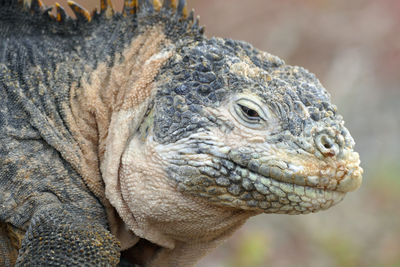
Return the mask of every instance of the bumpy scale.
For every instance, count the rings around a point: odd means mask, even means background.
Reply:
[[[70,19],[60,4],[55,4],[55,14],[39,0],[24,1],[0,0],[0,266],[88,265],[99,266],[116,266],[121,259],[125,266],[135,263],[145,266],[189,266],[225,239],[251,216],[261,213],[305,214],[329,208],[343,199],[346,193],[360,187],[362,171],[358,155],[353,149],[354,142],[326,91],[312,73],[300,67],[286,65],[281,59],[256,49],[247,43],[221,38],[206,38],[192,12],[188,13],[185,1],[126,1],[123,13],[114,12],[110,0],[101,0],[101,11],[91,13],[72,1],[67,2],[78,19]]]

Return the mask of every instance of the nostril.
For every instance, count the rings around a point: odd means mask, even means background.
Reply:
[[[325,133],[323,133],[316,136],[315,141],[316,146],[319,151],[326,156],[334,156],[337,154],[338,150],[338,146],[335,142],[334,139],[329,136]]]
[[[321,137],[321,144],[327,149],[329,149],[333,147],[333,143],[331,139],[325,135]]]

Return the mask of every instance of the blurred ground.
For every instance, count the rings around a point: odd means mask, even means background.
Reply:
[[[315,73],[331,94],[334,102],[345,119],[347,126],[357,143],[356,148],[360,153],[365,175],[363,184],[360,190],[347,196],[338,206],[321,213],[303,216],[261,215],[252,219],[226,243],[202,260],[197,266],[203,267],[321,266],[400,266],[400,55],[400,1],[396,0],[283,0],[279,1],[267,0],[188,0],[189,4],[201,18],[201,24],[206,26],[206,35],[232,38],[248,41],[258,48],[279,56],[291,65],[300,65]],[[92,7],[96,0],[86,1],[77,1],[88,7]]]

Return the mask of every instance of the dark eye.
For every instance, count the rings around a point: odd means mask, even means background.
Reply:
[[[259,114],[258,113],[258,112],[243,105],[239,104],[237,105],[240,107],[242,111],[248,118],[249,119],[253,120],[257,120],[261,119]]]
[[[249,128],[256,129],[264,129],[268,125],[267,120],[267,116],[265,110],[267,110],[266,105],[259,102],[258,98],[250,96],[250,97],[246,95],[234,100],[234,102],[230,109],[231,113],[238,122],[245,126]]]

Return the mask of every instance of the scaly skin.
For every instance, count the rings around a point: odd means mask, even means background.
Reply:
[[[102,13],[94,16],[75,4],[70,4],[78,17],[77,22],[67,18],[60,6],[56,6],[57,15],[52,19],[38,1],[25,1],[25,11],[14,0],[0,0],[0,179],[0,243],[5,265],[34,266],[65,264],[69,266],[87,264],[113,266],[117,265],[121,249],[134,254],[129,260],[147,266],[189,266],[227,237],[250,217],[260,213],[302,214],[326,209],[342,200],[345,194],[360,187],[362,171],[357,153],[353,151],[354,142],[326,91],[313,74],[300,67],[286,65],[281,59],[256,49],[247,43],[219,38],[206,38],[191,14],[187,17],[184,1],[152,1],[126,1],[124,15],[114,14],[108,1],[102,1]]]
[[[178,56],[170,60],[173,68],[166,67],[162,77],[173,77],[170,83],[161,84],[154,106],[154,140],[165,168],[171,179],[176,181],[181,191],[207,198],[213,202],[243,209],[258,210],[269,213],[282,213],[295,214],[312,212],[328,208],[342,199],[346,192],[353,191],[360,185],[362,172],[357,152],[353,152],[354,141],[344,126],[343,118],[336,113],[336,107],[330,103],[330,97],[315,76],[302,68],[285,65],[282,60],[257,50],[245,43],[220,39],[213,39],[185,45]],[[246,119],[246,107],[258,113],[254,118]]]

